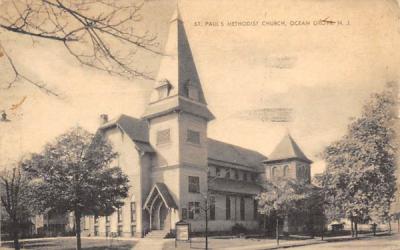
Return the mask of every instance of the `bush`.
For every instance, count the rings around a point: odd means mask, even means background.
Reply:
[[[247,231],[247,229],[242,225],[237,223],[233,226],[232,227],[232,233],[237,234],[246,233]]]

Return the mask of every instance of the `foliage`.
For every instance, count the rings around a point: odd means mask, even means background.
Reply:
[[[118,207],[123,206],[123,199],[127,197],[128,191],[128,179],[119,167],[109,167],[110,164],[117,154],[113,152],[112,147],[100,133],[94,135],[79,127],[70,130],[56,139],[55,143],[46,145],[43,153],[33,155],[28,161],[24,162],[24,170],[34,178],[34,189],[35,200],[42,210],[49,209],[53,209],[61,213],[68,212],[74,212],[75,215],[77,235],[80,233],[80,220],[81,216],[94,214],[99,215],[108,215],[114,211]]]
[[[22,230],[26,225],[30,223],[30,218],[33,214],[31,208],[31,191],[29,179],[27,177],[20,169],[20,162],[18,165],[14,167],[10,170],[3,170],[0,175],[1,205],[5,210],[7,215],[6,220],[7,224],[11,230],[12,237],[14,241],[14,245],[15,249],[19,249],[19,240],[20,234]]]
[[[232,233],[236,234],[245,233],[247,232],[247,230],[242,224],[236,223],[232,226],[231,232],[232,230]]]
[[[394,142],[394,125],[396,117],[396,90],[395,85],[391,84],[382,93],[376,94],[364,105],[361,116],[349,125],[347,134],[337,141],[325,148],[323,156],[327,164],[325,172],[318,179],[327,201],[331,219],[338,217],[345,216],[357,222],[366,221],[373,217],[388,220],[389,210],[395,191],[395,158],[396,146]]]
[[[264,190],[254,198],[258,201],[258,212],[261,214],[266,214],[267,216],[276,215],[281,218],[283,218],[287,215],[292,212],[296,212],[300,208],[298,205],[300,202],[305,200],[307,196],[304,185],[301,184],[291,179],[275,179],[277,180],[269,181],[264,183]]]

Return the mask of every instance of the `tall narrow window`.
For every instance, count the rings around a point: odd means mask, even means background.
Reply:
[[[220,177],[221,173],[221,169],[218,167],[214,168],[216,169],[216,176],[219,177]]]
[[[97,215],[95,215],[94,218],[94,223],[97,224],[98,224],[99,220],[99,216]]]
[[[234,176],[236,180],[239,180],[239,172],[236,168],[234,171],[235,175],[236,176]]]
[[[273,167],[271,171],[271,176],[274,177],[276,176],[276,167]]]
[[[117,234],[120,238],[122,236],[123,230],[123,226],[122,225],[118,225],[117,230]]]
[[[210,214],[210,220],[215,220],[215,198],[216,197],[212,196],[210,198],[210,206],[209,204],[210,208],[209,206]]]
[[[200,214],[200,203],[198,202],[189,202],[188,205],[188,218],[190,219],[194,219],[196,218],[195,214],[196,215]]]
[[[286,176],[284,177],[288,176],[288,167],[286,164],[283,169],[283,176]]]
[[[226,220],[230,220],[231,218],[231,204],[230,197],[228,196],[226,196]]]
[[[188,212],[187,208],[182,208],[182,220],[186,220],[188,216]]]
[[[230,179],[229,178],[231,177],[230,170],[228,167],[226,170],[226,176],[225,174],[226,178]]]
[[[169,143],[170,141],[170,129],[166,129],[158,131],[157,132],[157,136],[156,141],[157,145]]]
[[[117,211],[117,219],[118,223],[121,223],[122,221],[122,208],[118,208]]]
[[[135,236],[136,229],[136,225],[131,225],[131,236]]]
[[[244,197],[241,197],[240,202],[240,220],[245,220],[245,202]]]
[[[258,204],[257,200],[254,199],[253,202],[253,219],[255,220],[257,219],[258,211]]]
[[[198,215],[200,214],[200,202],[194,202],[195,210],[195,214]]]
[[[243,180],[245,181],[249,180],[247,179],[248,177],[247,176],[247,172],[243,172]]]
[[[187,130],[187,142],[193,143],[196,144],[200,144],[200,133],[196,131],[192,130],[188,129],[190,130]]]
[[[135,202],[131,202],[130,207],[130,212],[131,210],[130,217],[131,215],[131,220],[132,224],[134,222],[136,222],[136,209]]]
[[[188,205],[188,219],[194,219],[194,202],[189,202]]]
[[[188,179],[189,185],[189,189],[188,191],[192,193],[199,193],[200,191],[199,177],[193,176],[189,176]]]
[[[99,227],[100,226],[96,225],[94,227],[94,236],[99,236]]]

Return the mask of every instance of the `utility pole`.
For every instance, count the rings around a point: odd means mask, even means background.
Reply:
[[[205,201],[205,249],[208,250],[208,196],[207,199]]]
[[[276,220],[276,238],[277,244],[279,247],[279,217],[277,217]]]

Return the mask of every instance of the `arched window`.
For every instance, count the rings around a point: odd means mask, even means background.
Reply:
[[[271,177],[275,177],[276,175],[276,167],[272,167],[271,172]]]
[[[288,165],[285,165],[283,169],[283,176],[286,176],[284,177],[288,176]]]

